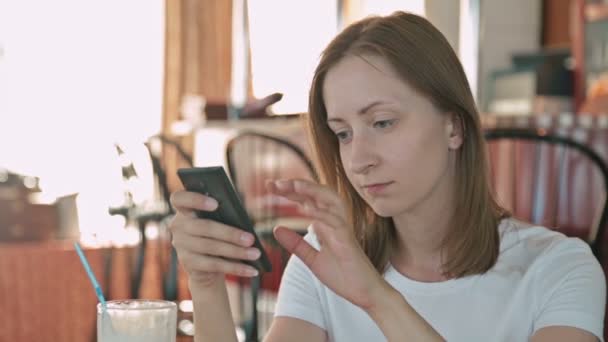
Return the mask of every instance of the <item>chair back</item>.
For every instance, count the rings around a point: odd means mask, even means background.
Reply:
[[[226,149],[226,164],[230,177],[254,223],[258,225],[262,224],[271,225],[279,218],[297,218],[298,214],[295,205],[269,193],[265,187],[265,181],[272,179],[299,178],[317,181],[318,177],[312,162],[308,157],[304,149],[288,139],[278,136],[249,130],[245,130],[238,133],[227,142]]]
[[[572,137],[541,129],[519,128],[495,128],[484,131],[488,145],[491,169],[491,178],[500,203],[509,208],[515,217],[560,231],[567,235],[578,237],[588,242],[597,258],[602,261],[603,244],[608,215],[608,167],[604,159],[587,144]]]
[[[243,324],[247,341],[257,341],[259,336],[264,334],[271,322],[274,305],[258,298],[259,289],[272,293],[277,291],[290,254],[275,241],[272,231],[274,226],[280,224],[296,230],[303,235],[311,220],[300,216],[295,204],[268,192],[265,186],[266,180],[275,179],[300,178],[317,181],[318,177],[313,165],[303,148],[295,142],[282,137],[250,130],[243,130],[227,141],[225,153],[226,165],[230,178],[254,224],[257,233],[271,262],[273,271],[252,279],[250,286],[251,301],[249,314],[241,311],[246,316]],[[231,279],[241,285],[248,281],[240,279]],[[268,298],[267,295],[259,298]]]

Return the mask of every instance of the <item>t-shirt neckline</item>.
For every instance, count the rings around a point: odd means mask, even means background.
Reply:
[[[402,274],[394,268],[392,264],[389,261],[384,277],[393,287],[408,292],[413,292],[423,294],[434,294],[456,290],[470,285],[479,275],[474,275],[458,278],[454,278],[442,281],[434,282],[425,282],[412,279]]]

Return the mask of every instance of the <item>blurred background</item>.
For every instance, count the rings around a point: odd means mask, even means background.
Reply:
[[[191,305],[184,275],[177,262],[166,227],[173,214],[167,196],[182,186],[175,173],[179,167],[223,165],[239,192],[273,260],[274,272],[252,281],[228,277],[234,318],[242,340],[262,336],[269,324],[284,262],[290,257],[274,243],[270,230],[279,220],[304,233],[307,223],[290,205],[265,193],[263,179],[286,177],[317,178],[300,115],[307,111],[308,87],[322,48],[345,26],[368,15],[407,11],[427,17],[446,37],[461,60],[476,99],[489,144],[493,183],[501,203],[520,217],[587,240],[602,263],[603,233],[607,218],[606,193],[608,150],[608,0],[184,0],[78,1],[0,0],[0,304],[0,341],[95,341],[95,297],[72,246],[73,241],[80,241],[108,298],[162,298],[180,303],[178,338],[192,340]]]

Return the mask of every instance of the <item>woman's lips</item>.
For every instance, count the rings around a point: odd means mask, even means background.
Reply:
[[[385,191],[385,189],[393,183],[394,182],[386,182],[384,183],[377,183],[363,186],[363,187],[368,194],[373,195],[378,195]]]

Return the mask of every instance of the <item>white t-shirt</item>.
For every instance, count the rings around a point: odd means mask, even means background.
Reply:
[[[606,289],[604,272],[585,242],[542,227],[528,225],[512,219],[504,219],[499,226],[501,237],[499,258],[494,267],[486,273],[442,282],[427,283],[411,280],[389,266],[383,278],[400,292],[411,306],[448,341],[527,341],[540,328],[553,325],[572,326],[591,332],[603,342],[603,329]],[[281,282],[275,316],[286,316],[301,319],[316,325],[327,331],[330,341],[342,342],[365,341],[387,341],[375,322],[363,310],[337,295],[318,280],[302,261],[294,256],[289,261]],[[314,232],[310,231],[305,238],[318,250],[319,245]]]

